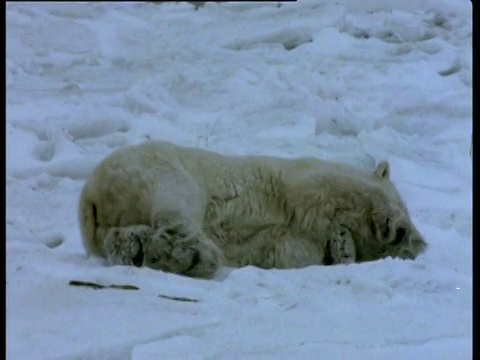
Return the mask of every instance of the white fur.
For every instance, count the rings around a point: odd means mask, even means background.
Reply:
[[[88,253],[108,258],[113,264],[142,265],[190,276],[211,277],[220,265],[235,266],[253,265],[265,268],[282,268],[301,267],[317,264],[333,264],[372,260],[387,256],[414,258],[427,246],[410,221],[408,212],[389,178],[389,165],[382,161],[373,174],[344,164],[328,162],[312,158],[286,159],[261,156],[225,156],[204,150],[180,147],[166,142],[150,141],[142,144],[117,150],[100,163],[84,186],[80,199],[79,218],[83,242]]]

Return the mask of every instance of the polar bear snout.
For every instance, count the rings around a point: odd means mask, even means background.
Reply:
[[[387,257],[399,258],[405,260],[410,259],[412,260],[425,251],[427,244],[411,222],[406,213],[394,214],[394,211],[390,210],[387,214],[379,212],[373,214],[368,217],[369,220],[361,226],[353,229],[352,234],[356,237],[357,249],[357,262],[362,262],[375,260]]]
[[[422,253],[426,250],[427,244],[415,229],[404,226],[398,226],[395,232],[395,236],[392,242],[390,243],[393,248],[394,255],[403,259],[409,259],[413,260]]]
[[[419,234],[415,231],[410,234],[409,239],[409,248],[412,255],[411,259],[415,259],[420,254],[424,253],[427,248],[427,244]]]

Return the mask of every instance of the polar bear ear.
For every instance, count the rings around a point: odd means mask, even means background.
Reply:
[[[379,177],[380,178],[389,180],[390,172],[389,167],[389,163],[386,161],[381,161],[378,165],[374,172],[375,176]]]

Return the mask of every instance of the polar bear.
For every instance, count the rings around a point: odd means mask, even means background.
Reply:
[[[345,264],[368,261],[390,256],[412,260],[428,246],[412,223],[407,210],[396,189],[389,179],[389,164],[383,160],[372,173],[349,165],[312,158],[287,159],[265,156],[227,156],[200,149],[181,147],[164,141],[148,141],[141,144],[116,150],[97,166],[83,187],[79,203],[79,221],[83,243],[88,254],[104,257],[112,264],[143,266],[193,277],[212,278],[220,266],[239,267],[251,265],[263,268],[298,268],[313,265]]]

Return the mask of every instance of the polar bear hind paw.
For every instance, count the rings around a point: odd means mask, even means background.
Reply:
[[[140,225],[111,228],[104,239],[104,248],[108,261],[113,265],[131,265],[139,267],[145,266],[154,269],[193,277],[206,278],[212,278],[223,262],[223,254],[214,243],[201,233],[198,234],[187,227],[177,223],[168,225],[154,230],[150,226]]]
[[[151,227],[144,225],[134,225],[136,226],[120,227],[111,228],[106,235],[104,242],[104,249],[106,253],[108,261],[113,265],[134,265],[132,266],[140,267],[144,265],[144,249],[145,245],[151,242],[152,231]]]
[[[222,263],[222,254],[216,245],[203,234],[196,232],[181,224],[178,223],[160,227],[156,230],[152,237],[152,241],[145,247],[145,265],[151,268],[193,277],[204,278],[212,278]]]

